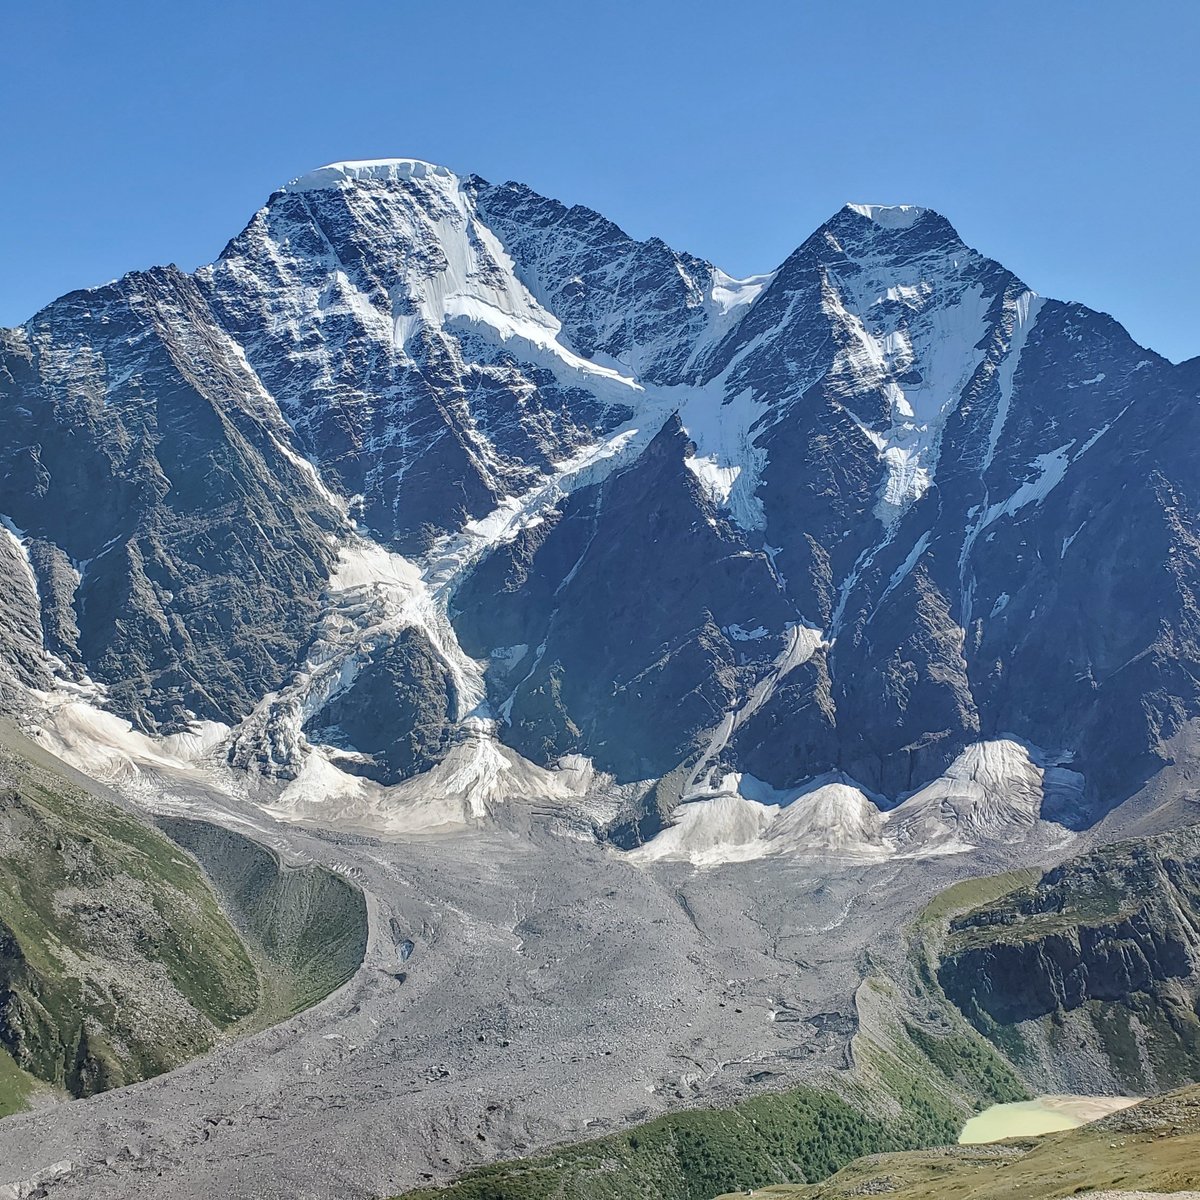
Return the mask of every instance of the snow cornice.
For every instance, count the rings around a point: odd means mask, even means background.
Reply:
[[[373,160],[352,160],[325,165],[293,179],[282,190],[289,192],[300,192],[337,189],[359,182],[374,181],[389,183],[436,177],[449,180],[456,179],[455,174],[447,167],[412,158],[394,158]]]
[[[926,208],[913,205],[887,205],[848,203],[844,208],[871,221],[882,228],[901,229],[909,228],[931,211]]]

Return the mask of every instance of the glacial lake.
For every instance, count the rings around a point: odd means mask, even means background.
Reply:
[[[1141,1097],[1065,1095],[1046,1095],[1027,1101],[994,1105],[968,1120],[959,1135],[959,1144],[981,1144],[1013,1137],[1029,1137],[1075,1128],[1137,1103]]]

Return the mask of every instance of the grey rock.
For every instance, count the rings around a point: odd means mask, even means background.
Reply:
[[[341,520],[287,448],[288,429],[189,278],[171,267],[133,276],[94,291],[63,297],[5,339],[0,397],[7,418],[0,451],[0,509],[36,540],[31,556],[45,584],[44,619],[49,648],[81,663],[95,679],[108,685],[112,708],[148,728],[174,728],[190,715],[233,722],[245,715],[260,696],[282,681],[310,634],[332,557],[328,539]],[[74,564],[80,578],[73,590],[64,559]]]
[[[341,768],[391,785],[428,769],[440,760],[453,741],[452,726],[457,705],[453,678],[426,638],[414,631],[405,629],[363,663],[350,687],[334,696],[304,726],[309,737],[352,752],[337,759]]]
[[[482,567],[456,595],[456,629],[468,650],[481,656],[494,648],[493,635],[537,647],[527,668],[521,662],[509,696],[497,700],[508,721],[505,738],[527,756],[544,761],[570,752],[586,752],[621,781],[658,777],[700,750],[705,734],[767,668],[791,612],[777,590],[766,555],[750,549],[740,532],[712,508],[683,460],[689,443],[676,418],[672,418],[633,466],[596,487],[575,491],[551,527],[519,540]],[[773,629],[775,636],[741,644],[729,635],[730,626]]]

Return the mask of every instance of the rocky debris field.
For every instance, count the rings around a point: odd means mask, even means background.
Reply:
[[[345,987],[314,1007],[254,1036],[227,1043],[170,1075],[86,1101],[15,1116],[0,1123],[0,1185],[36,1179],[56,1163],[71,1163],[43,1185],[50,1197],[273,1197],[366,1200],[446,1179],[474,1165],[604,1133],[681,1107],[721,1104],[846,1067],[863,952],[895,953],[895,922],[969,867],[962,855],[921,863],[748,863],[699,872],[684,863],[642,867],[569,827],[411,838],[403,842],[275,824],[250,808],[221,814],[293,863],[320,863],[364,888],[372,930],[364,965]],[[197,792],[178,803],[211,821],[227,799]]]

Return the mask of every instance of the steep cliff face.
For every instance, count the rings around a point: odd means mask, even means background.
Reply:
[[[66,296],[5,337],[0,353],[0,400],[6,419],[0,446],[0,510],[16,529],[40,605],[45,649],[61,661],[60,673],[76,679],[86,673],[107,688],[107,705],[146,729],[176,729],[195,717],[234,723],[289,673],[319,614],[318,601],[334,557],[328,538],[343,522],[307,467],[290,448],[288,429],[228,334],[220,328],[192,279],[170,267],[132,276],[98,290]]]
[[[1101,848],[1047,873],[1036,883],[953,919],[937,975],[944,992],[984,1034],[1000,1045],[1033,1081],[1105,1083],[1132,1090],[1154,1091],[1196,1078],[1200,1070],[1200,835],[1191,831]]]

